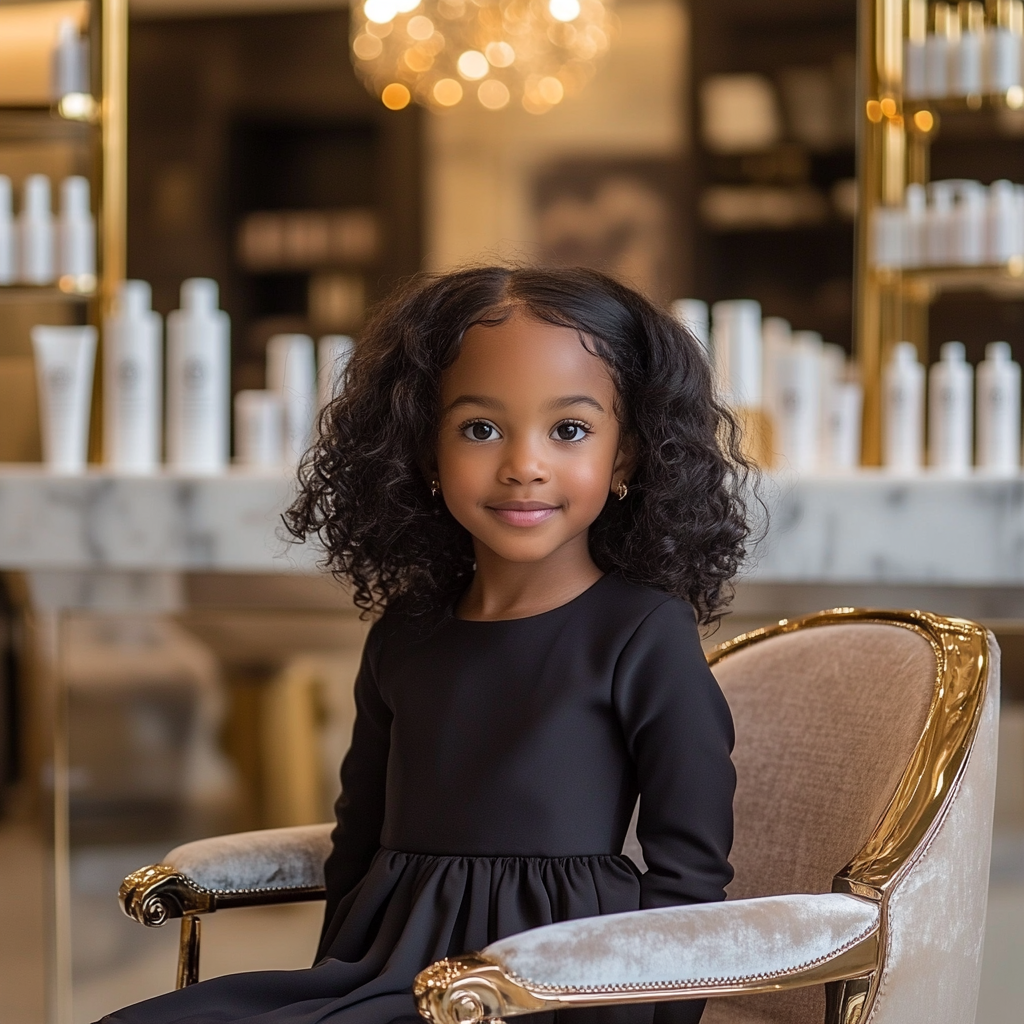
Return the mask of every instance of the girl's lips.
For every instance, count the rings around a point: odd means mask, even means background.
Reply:
[[[505,508],[489,506],[489,510],[501,520],[510,525],[523,527],[536,525],[548,519],[558,511],[557,507],[521,508]]]

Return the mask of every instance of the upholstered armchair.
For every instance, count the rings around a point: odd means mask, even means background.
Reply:
[[[705,1024],[827,1021],[838,1024],[973,1024],[980,972],[994,791],[999,688],[998,651],[992,636],[973,623],[916,612],[879,612],[839,608],[750,633],[715,648],[708,657],[732,708],[736,726],[736,835],[732,858],[736,874],[725,903],[634,912],[556,924],[503,939],[482,950],[431,965],[415,981],[419,1011],[434,1024],[453,1024],[565,1008],[708,998]],[[243,834],[187,844],[124,880],[120,896],[126,914],[150,926],[182,918],[179,987],[198,978],[199,916],[225,907],[320,898],[331,825]]]

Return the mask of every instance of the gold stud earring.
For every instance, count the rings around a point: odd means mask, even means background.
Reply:
[[[621,502],[628,494],[628,486],[625,480],[621,480],[618,485],[615,492]]]
[[[439,480],[435,478],[431,482],[430,487],[431,495],[434,499],[440,494],[440,484]]]

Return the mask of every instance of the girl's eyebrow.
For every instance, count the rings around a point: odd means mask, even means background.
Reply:
[[[593,397],[585,394],[571,395],[556,399],[549,403],[548,408],[552,410],[557,410],[576,405],[588,405],[603,413],[605,411],[602,405]]]
[[[446,414],[458,407],[468,405],[477,405],[497,411],[504,411],[505,405],[497,399],[481,395],[466,394],[460,396],[455,399],[445,407],[442,414]]]

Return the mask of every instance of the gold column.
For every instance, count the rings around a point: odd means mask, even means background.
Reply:
[[[856,243],[854,349],[865,389],[864,412],[863,460],[866,465],[877,465],[881,458],[881,379],[884,362],[892,345],[901,338],[904,324],[899,272],[874,270],[871,258],[871,226],[874,212],[880,205],[902,205],[906,179],[906,135],[902,109],[904,0],[860,0],[858,27],[860,43],[858,134],[858,168],[859,198]]]
[[[128,64],[128,0],[102,0],[102,84],[101,119],[102,174],[100,218],[100,252],[101,260],[100,293],[102,314],[107,314],[126,272],[127,208],[127,86]]]

